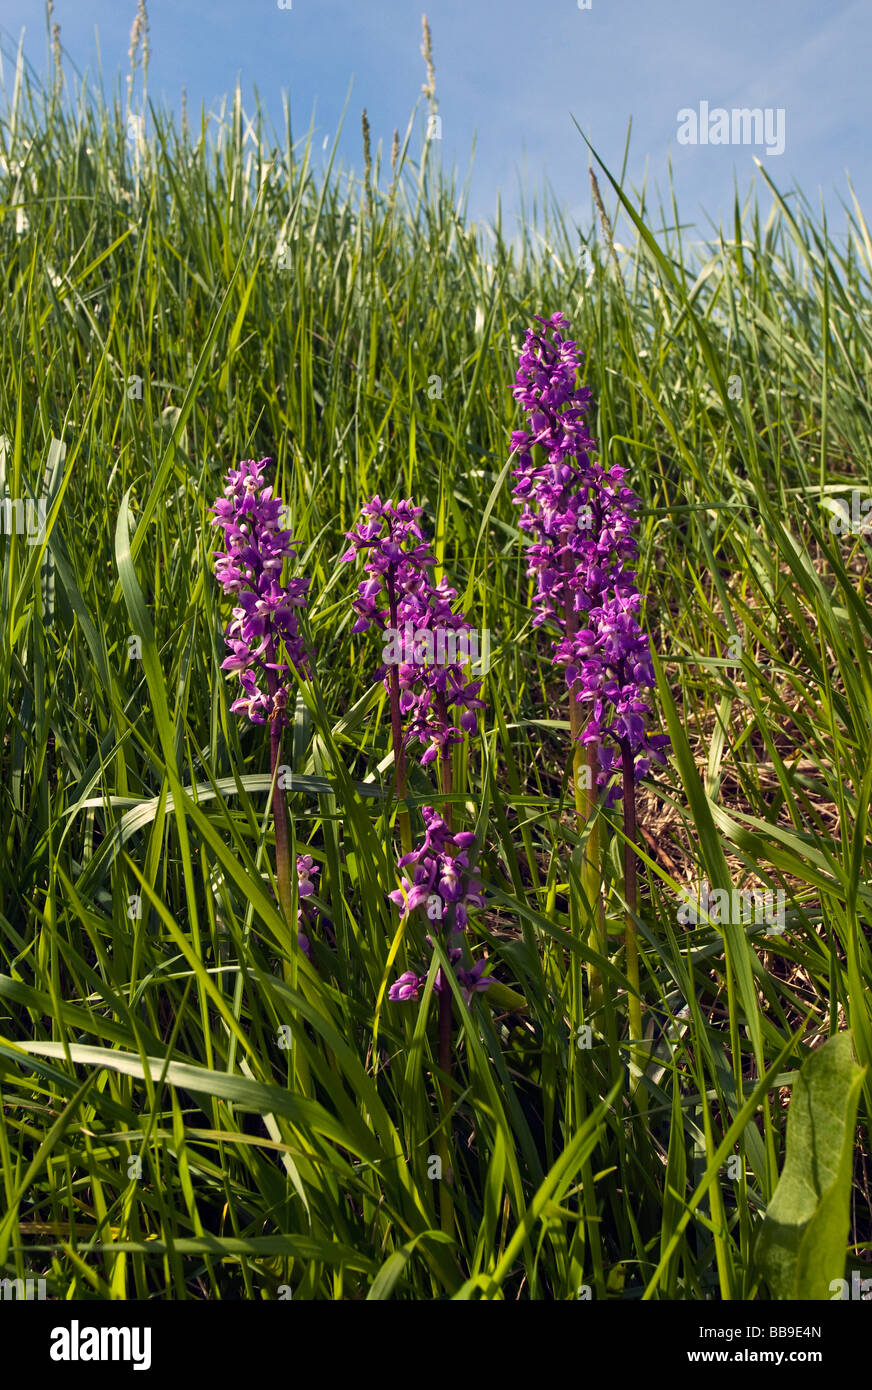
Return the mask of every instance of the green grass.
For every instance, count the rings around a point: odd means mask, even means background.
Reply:
[[[411,122],[395,176],[376,161],[370,193],[331,161],[322,177],[310,142],[245,116],[238,91],[217,124],[187,132],[154,108],[137,156],[120,99],[40,88],[20,62],[0,128],[1,476],[5,495],[49,499],[45,543],[0,537],[0,1167],[0,1263],[6,1276],[44,1273],[53,1298],[222,1298],[415,1299],[576,1299],[747,1299],[766,1296],[753,1248],[783,1163],[787,1096],[801,1059],[835,1030],[851,1029],[858,1062],[872,1063],[869,804],[872,781],[872,618],[868,598],[869,537],[832,535],[822,499],[872,489],[872,241],[859,207],[850,205],[850,237],[835,239],[799,195],[763,190],[770,213],[737,200],[733,225],[693,244],[675,206],[655,207],[595,165],[622,247],[575,228],[547,201],[517,233],[471,225],[455,187],[421,151],[422,112]],[[627,464],[643,501],[640,574],[673,754],[640,805],[645,840],[638,925],[644,1017],[659,1053],[635,1100],[628,1085],[620,818],[601,812],[610,950],[602,1008],[589,1010],[581,837],[566,780],[569,720],[544,638],[535,631],[508,465],[517,348],[533,314],[563,309],[584,349],[602,459]],[[422,503],[439,561],[475,626],[494,634],[483,739],[455,776],[456,824],[477,830],[490,905],[469,932],[527,1011],[500,1015],[480,996],[458,1021],[453,1079],[456,1229],[444,1237],[428,1160],[437,1150],[435,999],[410,1008],[386,1002],[392,952],[420,954],[417,925],[398,942],[389,720],[375,641],[350,635],[355,568],[338,562],[362,502],[374,493]],[[307,621],[318,664],[285,745],[293,842],[320,863],[314,969],[293,948],[273,894],[267,740],[229,714],[230,688],[219,671],[226,607],[211,572],[209,509],[229,465],[271,454],[312,584]],[[786,934],[678,924],[679,891],[706,878],[713,887],[769,886],[787,893]],[[868,1258],[870,1070],[860,1100],[848,1267]],[[427,772],[410,763],[412,806],[433,798]]]

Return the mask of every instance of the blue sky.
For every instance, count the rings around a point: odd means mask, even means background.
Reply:
[[[295,135],[302,135],[314,111],[318,142],[335,135],[350,84],[351,94],[340,153],[347,164],[361,167],[360,110],[367,107],[375,142],[382,140],[386,160],[395,125],[403,134],[426,73],[420,51],[421,11],[426,8],[432,31],[444,163],[465,179],[476,140],[469,204],[474,217],[489,221],[501,190],[507,231],[520,206],[519,186],[540,191],[546,177],[564,209],[584,227],[591,221],[587,150],[573,123],[573,116],[612,171],[619,171],[629,119],[633,120],[628,175],[638,186],[647,170],[649,193],[666,192],[670,155],[682,221],[707,236],[710,220],[731,220],[734,178],[744,196],[754,173],[755,153],[782,192],[798,184],[815,207],[823,196],[835,234],[845,227],[839,199],[849,200],[847,170],[867,220],[872,221],[870,150],[872,15],[871,0],[759,0],[592,0],[590,9],[579,9],[578,0],[368,0],[294,0],[290,11],[268,0],[148,0],[151,51],[149,91],[177,109],[185,83],[190,111],[219,110],[221,97],[241,81],[245,104],[252,106],[254,84],[276,124],[281,124],[281,92],[289,95]],[[54,0],[64,51],[80,70],[101,68],[108,87],[125,71],[135,0]],[[677,143],[678,112],[701,104],[718,107],[784,108],[785,152],[767,157],[762,146]],[[0,0],[0,36],[8,91],[19,33],[25,27],[25,52],[39,73],[47,66],[44,0]],[[758,172],[756,180],[765,209],[770,199]]]

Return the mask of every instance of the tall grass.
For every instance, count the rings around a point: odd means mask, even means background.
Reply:
[[[585,233],[548,203],[517,231],[474,226],[413,117],[393,175],[376,160],[367,188],[334,161],[318,173],[312,141],[244,112],[241,94],[191,132],[149,105],[144,138],[128,138],[126,102],[35,80],[19,57],[0,130],[0,259],[4,305],[0,382],[3,495],[48,500],[45,539],[3,533],[0,602],[0,1165],[0,1265],[9,1277],[39,1270],[54,1297],[198,1298],[435,1299],[747,1299],[763,1294],[753,1244],[783,1161],[786,1101],[800,1059],[835,1029],[851,1028],[859,1061],[872,1063],[869,800],[872,783],[872,619],[868,599],[869,537],[832,534],[823,500],[872,488],[870,233],[855,203],[840,241],[802,199],[765,185],[769,214],[737,200],[733,225],[692,244],[675,206],[653,207],[592,161],[613,221],[631,231],[618,246],[595,218]],[[638,978],[653,1060],[634,1103],[628,1068],[621,817],[598,812],[607,884],[607,956],[592,950],[582,880],[586,841],[566,779],[565,699],[536,632],[508,469],[516,347],[534,312],[566,311],[585,350],[602,457],[628,465],[644,504],[641,571],[672,758],[639,804]],[[479,996],[457,1032],[453,1071],[454,1233],[439,1230],[436,1006],[428,986],[419,1009],[388,1003],[385,986],[414,939],[398,939],[389,718],[373,640],[350,635],[354,573],[338,561],[363,501],[374,493],[421,502],[439,558],[473,624],[494,634],[483,738],[454,780],[455,825],[477,831],[490,906],[472,931],[526,1008],[501,1013]],[[313,967],[295,950],[275,901],[268,765],[262,736],[230,715],[207,511],[230,464],[271,454],[312,584],[308,621],[318,671],[286,738],[292,847],[320,863]],[[678,892],[705,879],[715,888],[783,887],[788,907],[785,935],[677,922]],[[851,1251],[868,1260],[870,1071],[860,1113]],[[426,774],[410,762],[409,805],[433,799]],[[591,963],[604,981],[602,1005],[591,1010],[585,984]]]

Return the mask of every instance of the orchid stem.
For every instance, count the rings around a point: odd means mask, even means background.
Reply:
[[[440,1184],[440,1214],[442,1231],[449,1236],[454,1235],[454,1207],[451,1189],[454,1180],[450,1136],[451,1089],[450,1084],[453,1049],[453,996],[446,978],[439,999],[439,1066],[441,1071],[440,1088],[443,1115],[439,1133],[439,1147],[442,1170],[442,1178]]]
[[[575,682],[569,690],[570,732],[572,751],[574,792],[577,826],[580,832],[586,823],[588,830],[582,874],[582,887],[590,912],[592,924],[588,943],[604,957],[607,953],[607,947],[601,890],[600,846],[599,823],[596,815],[598,794],[598,758],[595,744],[588,745],[586,752],[580,740],[583,729],[582,716]],[[578,629],[578,620],[569,586],[570,561],[569,554],[563,556],[565,621],[567,637],[571,638]],[[593,1012],[602,1004],[602,982],[598,968],[591,961],[588,965],[589,1004]]]
[[[644,1052],[638,1053],[643,1039],[638,947],[636,921],[638,896],[637,891],[638,858],[636,853],[637,833],[635,790],[635,760],[630,744],[625,740],[620,740],[622,763],[624,824],[625,842],[624,846],[625,894],[627,909],[625,916],[625,960],[628,985],[628,1012],[631,1058],[641,1066],[644,1062]]]
[[[279,717],[274,716],[270,721],[270,767],[272,782],[272,803],[275,844],[276,883],[279,906],[289,934],[289,953],[283,962],[283,979],[290,989],[297,989],[297,952],[299,948],[294,927],[291,870],[287,809],[284,791],[278,784],[278,772],[281,762],[282,727]],[[303,1094],[308,1092],[308,1068],[295,1045],[291,1050],[293,1080],[298,1081]],[[275,696],[277,683],[274,672],[268,671],[267,682],[271,696]]]
[[[573,689],[570,693],[570,727],[573,750],[573,776],[576,814],[578,829],[588,824],[588,834],[582,871],[582,885],[593,923],[589,939],[590,945],[605,957],[607,951],[601,894],[600,844],[599,823],[596,814],[598,794],[597,786],[598,760],[595,745],[589,745],[586,751],[579,741],[582,730],[579,706]],[[592,963],[588,963],[589,999],[591,1010],[595,1010],[602,1005],[602,982],[599,969]]]
[[[292,892],[291,888],[289,839],[286,802],[277,780],[278,769],[281,764],[281,728],[278,720],[274,718],[270,721],[270,765],[273,784],[273,811],[275,842],[276,876],[279,904],[288,929],[292,936]],[[290,960],[285,960],[285,981],[291,983],[288,974]],[[293,948],[290,954],[293,958]]]
[[[449,1117],[451,1108],[451,1078],[453,1054],[453,996],[446,980],[439,998],[439,1065],[442,1076],[440,1083],[443,1117],[439,1138],[439,1145],[443,1174],[440,1186],[440,1207],[441,1227],[444,1233],[454,1236],[454,1207],[451,1189],[453,1182],[452,1148]],[[446,746],[439,753],[439,774],[441,791],[445,798],[449,798],[454,784],[451,750]],[[445,729],[449,721],[445,695],[438,693],[436,699],[437,717]],[[453,828],[452,806],[447,799],[443,805],[443,817],[449,829]],[[446,932],[444,942],[447,953],[450,943]],[[453,921],[453,907],[448,918]]]
[[[412,841],[410,815],[406,805],[407,784],[405,754],[403,741],[398,668],[394,663],[390,667],[390,691],[389,696],[395,775],[395,786],[398,805],[398,818],[403,856],[412,852]],[[385,576],[392,627],[398,631],[396,584],[394,570],[392,565]]]

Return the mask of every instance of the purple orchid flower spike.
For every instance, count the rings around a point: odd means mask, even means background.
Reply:
[[[437,565],[419,522],[424,511],[408,500],[395,505],[376,496],[363,507],[361,524],[346,535],[352,544],[340,559],[347,562],[364,553],[366,579],[360,583],[353,607],[358,616],[351,631],[361,632],[374,625],[386,634],[382,666],[376,674],[391,695],[401,733],[403,771],[405,750],[414,743],[423,744],[422,766],[442,757],[467,734],[477,732],[476,711],[486,706],[479,696],[481,680],[469,680],[465,662],[457,656],[469,656],[471,630],[463,614],[452,609],[458,594],[443,580],[434,586],[429,572]],[[451,708],[461,711],[458,728],[448,715]]]
[[[290,931],[292,926],[291,866],[285,794],[275,782],[281,762],[281,741],[296,680],[311,679],[310,659],[299,631],[298,610],[305,605],[310,580],[300,577],[282,578],[285,563],[296,555],[296,543],[282,521],[284,507],[264,475],[271,459],[246,460],[228,471],[223,496],[214,503],[212,524],[223,529],[225,550],[216,551],[215,576],[235,604],[225,638],[230,653],[222,663],[222,669],[237,676],[241,692],[230,708],[256,724],[269,726],[278,898]],[[300,899],[313,892],[311,859],[305,856],[297,864]],[[309,955],[311,946],[305,933],[297,931],[299,948]]]
[[[263,475],[270,458],[258,461],[248,460],[228,472],[224,495],[214,503],[212,524],[223,529],[226,550],[216,552],[215,575],[227,594],[237,600],[225,635],[230,654],[221,665],[223,670],[237,674],[243,694],[231,705],[232,712],[245,714],[253,722],[261,724],[274,719],[283,725],[294,676],[305,679],[311,676],[309,660],[299,632],[297,610],[305,605],[309,579],[297,577],[282,582],[283,563],[294,556],[297,547],[289,531],[280,524],[284,507]]]
[[[575,721],[574,737],[597,752],[598,786],[612,782],[607,803],[613,806],[620,794],[621,766],[613,747],[630,743],[636,780],[648,774],[652,762],[664,763],[668,737],[647,732],[653,712],[643,695],[654,683],[649,639],[637,622],[641,601],[636,584],[638,496],[622,483],[627,471],[618,465],[607,470],[590,457],[596,446],[583,421],[591,403],[591,390],[575,386],[583,355],[575,342],[561,337],[569,322],[558,312],[548,320],[537,317],[544,328],[527,332],[513,394],[529,414],[529,429],[512,433],[512,446],[518,453],[513,501],[522,507],[518,525],[534,537],[527,551],[528,573],[536,582],[534,627],[547,624],[559,634],[553,645],[553,661],[563,669],[571,701],[582,706],[588,722]]]
[[[526,334],[513,393],[528,414],[528,430],[514,432],[511,443],[518,454],[514,500],[522,509],[518,525],[533,536],[527,552],[529,577],[536,579],[534,627],[547,624],[558,633],[553,646],[553,663],[562,668],[569,693],[575,791],[579,825],[590,820],[582,875],[594,925],[593,940],[601,952],[607,953],[595,789],[606,788],[605,804],[610,808],[623,795],[625,841],[626,953],[631,1037],[642,1037],[638,960],[635,917],[637,881],[635,784],[649,773],[652,762],[664,763],[669,738],[649,732],[654,713],[646,695],[655,685],[650,643],[638,620],[641,600],[636,581],[638,496],[624,484],[626,470],[616,465],[607,470],[590,457],[596,447],[583,421],[592,400],[590,390],[575,386],[583,355],[575,342],[562,337],[569,321],[559,312]],[[592,963],[588,970],[592,1002],[602,995],[598,973]]]
[[[423,746],[422,767],[438,759],[440,791],[449,799],[452,791],[452,747],[478,731],[477,711],[486,707],[480,697],[481,680],[470,680],[471,630],[464,615],[453,608],[458,594],[443,580],[435,585],[430,574],[437,564],[421,529],[422,509],[405,500],[394,505],[375,496],[364,508],[360,526],[347,534],[352,546],[341,558],[348,562],[363,553],[366,578],[358,585],[353,631],[360,632],[373,625],[384,632],[383,665],[377,674],[389,692],[397,800],[401,806],[399,821],[404,852],[399,867],[415,866],[392,897],[405,915],[424,905],[431,920],[446,921],[446,937],[466,926],[468,905],[483,905],[479,884],[466,861],[474,836],[452,835],[448,822],[429,807],[424,808],[426,835],[420,850],[412,851],[411,824],[406,806],[406,749],[417,742]],[[439,969],[434,985],[439,999],[439,1056],[443,1118],[449,1114],[453,996]],[[445,942],[466,1002],[489,986],[483,963],[466,972],[460,964],[463,951]],[[426,978],[407,971],[391,987],[389,999],[402,1002],[416,1001]],[[440,1192],[442,1230],[452,1230],[452,1201],[447,1184]],[[444,1119],[439,1138],[446,1169],[450,1171],[449,1147],[450,1120]],[[444,814],[451,819],[450,803]]]
[[[475,836],[467,831],[452,834],[444,819],[431,807],[422,807],[426,835],[421,845],[399,861],[399,869],[413,866],[413,877],[402,876],[401,887],[389,895],[404,917],[421,907],[425,908],[427,917],[434,926],[439,926],[446,937],[455,936],[467,927],[469,909],[484,907],[482,885],[469,863],[468,854],[475,842]],[[448,947],[448,955],[469,1004],[471,993],[484,991],[492,981],[482,975],[486,962],[480,961],[470,972],[458,967],[463,954],[460,948]],[[426,976],[419,977],[406,972],[391,988],[389,999],[402,1001],[415,1000]],[[439,995],[446,987],[440,967],[433,987]]]

